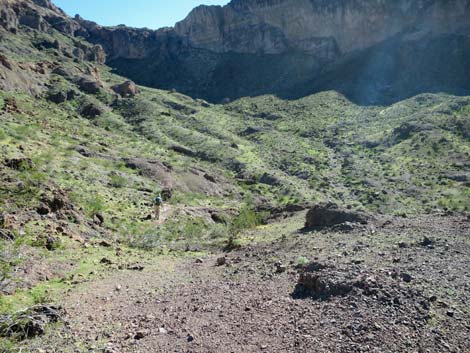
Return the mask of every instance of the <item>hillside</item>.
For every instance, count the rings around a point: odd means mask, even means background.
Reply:
[[[456,1],[458,11],[448,10],[452,28],[430,20],[442,11],[442,1],[426,1],[422,26],[437,26],[421,37],[403,33],[421,7],[406,12],[390,39],[382,32],[362,46],[346,38],[333,45],[339,56],[312,77],[304,73],[324,63],[308,50],[290,52],[291,44],[282,50],[220,48],[217,36],[210,43],[197,23],[230,12],[250,13],[248,25],[265,15],[261,27],[279,20],[277,10],[294,9],[291,1],[233,1],[224,8],[200,7],[174,28],[155,31],[122,27],[105,28],[77,17],[73,20],[47,0],[0,0],[0,352],[65,352],[238,351],[308,352],[316,344],[320,351],[372,351],[372,347],[398,353],[410,347],[430,352],[467,351],[469,234],[470,190],[470,108],[468,63],[467,2]],[[322,202],[334,203],[346,211],[370,215],[367,226],[347,223],[329,229],[303,229],[307,210]],[[325,274],[349,287],[345,293],[320,293],[324,301],[297,293],[296,281],[310,271],[309,262],[326,264]],[[64,322],[45,326],[44,314],[32,327],[29,320],[10,323],[22,309],[47,306],[61,305]],[[337,13],[336,5],[359,4],[355,11],[365,16],[359,1],[324,2],[317,0],[300,2],[315,12]],[[153,199],[159,191],[166,197],[160,221],[153,218]],[[292,28],[282,28],[292,42],[300,39]],[[353,317],[359,312],[367,323],[363,328]],[[283,91],[265,86],[275,78]],[[387,327],[391,316],[395,319],[393,334]],[[236,27],[248,24],[235,15]],[[407,63],[405,68],[393,64],[400,59]],[[312,313],[317,309],[326,314],[324,318]],[[220,332],[233,332],[233,341]],[[394,14],[396,4],[385,8]],[[335,323],[344,316],[344,327]],[[366,61],[375,57],[379,66]],[[200,309],[202,316],[190,319]],[[375,319],[368,306],[376,309]],[[421,342],[432,336],[433,343]]]

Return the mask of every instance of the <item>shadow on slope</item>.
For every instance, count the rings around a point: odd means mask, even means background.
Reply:
[[[327,90],[335,90],[343,94],[354,103],[361,105],[389,105],[421,93],[432,93],[441,92],[456,95],[470,95],[470,36],[452,34],[437,36],[422,34],[418,32],[399,35],[374,47],[349,55],[334,63],[329,63],[301,53],[293,52],[280,55],[260,55],[230,53],[220,54],[204,50],[187,48],[176,53],[159,51],[143,59],[115,59],[108,63],[118,73],[134,80],[139,84],[163,89],[174,89],[193,97],[202,98],[214,103],[250,96],[273,94],[285,99],[296,99]]]
[[[445,35],[437,37],[414,38],[410,35],[395,38],[374,47],[347,57],[331,67],[319,77],[299,86],[292,90],[291,94],[281,94],[284,98],[293,99],[326,90],[336,90],[358,105],[389,105],[417,95],[423,93],[446,93],[454,95],[470,95],[470,37],[461,35]]]

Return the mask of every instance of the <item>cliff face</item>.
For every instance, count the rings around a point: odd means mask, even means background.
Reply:
[[[199,6],[172,29],[153,31],[118,28],[101,28],[89,31],[91,40],[104,46],[110,58],[110,62],[121,74],[130,76],[141,83],[167,89],[175,88],[189,94],[218,102],[226,97],[231,98],[269,93],[273,93],[286,97],[295,97],[325,89],[335,89],[362,104],[389,103],[417,93],[441,90],[457,94],[470,92],[469,74],[470,70],[470,0],[234,0],[225,6]]]
[[[84,57],[96,57],[98,61],[103,61],[105,51],[108,64],[138,83],[164,89],[176,89],[185,93],[217,102],[227,98],[273,93],[287,97],[294,97],[324,89],[336,89],[351,97],[358,97],[356,92],[362,92],[358,103],[390,102],[421,92],[442,90],[452,93],[470,92],[470,0],[233,0],[226,6],[199,6],[173,28],[156,30],[129,28],[124,26],[104,27],[80,17],[69,18],[49,0],[0,0],[0,26],[12,31],[23,25],[39,31],[57,30],[70,36],[80,36],[97,46],[92,47],[96,53]],[[407,81],[403,77],[414,78]]]
[[[178,34],[186,38],[192,46],[219,52],[258,53],[277,54],[292,50],[298,50],[308,54],[331,58],[370,47],[413,27],[429,32],[455,32],[470,27],[470,4],[468,0],[396,0],[392,1],[376,0],[234,0],[225,7],[210,6],[201,6],[193,10],[185,20],[176,24],[175,29]]]

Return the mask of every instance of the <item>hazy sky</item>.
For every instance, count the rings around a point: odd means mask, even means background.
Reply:
[[[166,26],[172,26],[178,21],[182,20],[195,7],[201,4],[212,5],[226,5],[230,0],[53,0],[54,3],[70,15],[80,14],[83,18],[94,21],[102,25],[113,25],[124,24],[134,27],[146,27],[155,29]]]

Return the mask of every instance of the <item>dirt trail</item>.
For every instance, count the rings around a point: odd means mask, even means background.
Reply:
[[[207,217],[209,221],[211,216],[209,207],[203,206],[185,206],[187,205],[175,206],[167,204],[162,207],[160,217],[160,219],[155,223],[159,225],[166,223],[174,215],[179,213],[185,215],[198,216],[202,218]]]
[[[202,259],[169,257],[158,257],[141,272],[121,271],[101,280],[85,284],[68,294],[63,301],[69,323],[60,334],[49,336],[37,343],[48,352],[68,352],[65,348],[54,350],[46,347],[76,347],[69,352],[84,352],[130,353],[167,352],[244,352],[469,352],[470,314],[468,304],[470,297],[470,222],[462,217],[424,217],[416,219],[393,219],[374,234],[357,232],[347,234],[322,232],[295,233],[227,254],[213,254]],[[299,296],[295,289],[299,275],[296,265],[300,256],[336,266],[328,280],[336,281],[335,274],[342,270],[358,271],[376,284],[367,290],[317,300],[309,296]],[[302,218],[285,219],[276,229],[301,227]],[[227,256],[226,266],[215,266],[219,256]],[[423,236],[428,236],[432,243],[422,244]],[[273,230],[264,228],[265,235]]]
[[[159,220],[156,221],[156,224],[161,225],[165,223],[174,213],[176,209],[173,206],[169,205],[163,205],[161,209],[160,217]]]

